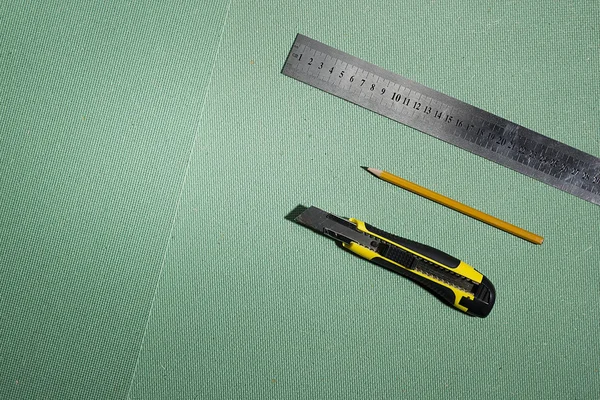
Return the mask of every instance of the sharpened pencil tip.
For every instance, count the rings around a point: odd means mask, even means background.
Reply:
[[[379,169],[368,167],[361,167],[364,169],[374,175],[378,177],[380,177],[380,176],[383,171]]]

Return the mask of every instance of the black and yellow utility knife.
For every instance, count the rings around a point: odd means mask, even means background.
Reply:
[[[495,289],[491,282],[477,270],[462,261],[434,248],[393,235],[353,218],[347,219],[341,218],[315,207],[301,207],[302,212],[295,217],[296,221],[341,243],[344,248],[376,264],[408,278],[424,287],[443,301],[471,316],[485,317],[490,313],[495,301]]]

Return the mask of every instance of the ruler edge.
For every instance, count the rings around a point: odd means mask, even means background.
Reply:
[[[414,86],[415,90],[422,90],[422,95],[432,91],[436,96],[441,96],[440,101],[448,100],[454,103],[458,102],[461,107],[465,107],[468,112],[473,112],[478,116],[497,125],[496,121],[502,124],[511,124],[519,129],[521,136],[530,132],[542,139],[544,145],[549,145],[558,151],[567,150],[563,153],[569,156],[576,156],[580,162],[588,163],[591,169],[600,171],[600,158],[511,121],[429,87],[393,72],[366,61],[297,32],[281,72],[284,75],[294,79],[316,89],[320,90],[379,115],[447,143],[513,171],[525,176],[531,178],[588,202],[600,206],[600,189],[596,192],[586,190],[577,185],[555,177],[541,170],[530,167],[529,170],[533,173],[525,173],[515,168],[528,167],[528,165],[520,162],[472,142],[459,137],[457,138],[467,146],[463,146],[413,126],[408,125],[389,116],[368,108],[367,104],[358,103],[335,93],[346,91],[327,81],[319,81],[324,85],[332,87],[337,90],[329,91],[285,72],[290,71],[299,71],[288,63],[289,58],[298,42],[309,46],[323,47],[327,50],[327,54],[391,81],[395,81],[399,77]],[[486,152],[487,156],[477,153],[480,151]],[[469,150],[470,148],[477,149],[477,152]],[[514,165],[508,165],[507,161]],[[457,137],[451,136],[454,140]]]

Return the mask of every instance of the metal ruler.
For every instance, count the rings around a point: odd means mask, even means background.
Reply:
[[[600,206],[600,159],[456,99],[448,96],[302,35],[298,34],[281,73],[440,139],[574,195]]]

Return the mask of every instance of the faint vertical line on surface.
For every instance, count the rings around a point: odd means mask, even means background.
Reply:
[[[214,60],[212,65],[207,87],[200,112],[199,119],[191,148],[189,152],[185,172],[176,203],[174,213],[169,232],[168,238],[162,260],[153,295],[139,348],[138,353],[126,397],[126,399],[131,399],[131,394],[139,365],[143,348],[147,334],[150,320],[153,312],[156,299],[168,253],[173,235],[175,224],[177,220],[181,204],[183,194],[189,173],[193,153],[199,134],[200,128],[209,94],[211,89],[212,80],[216,66],[218,60],[224,32],[227,23],[231,5],[233,0],[229,0],[224,20],[219,37]]]

